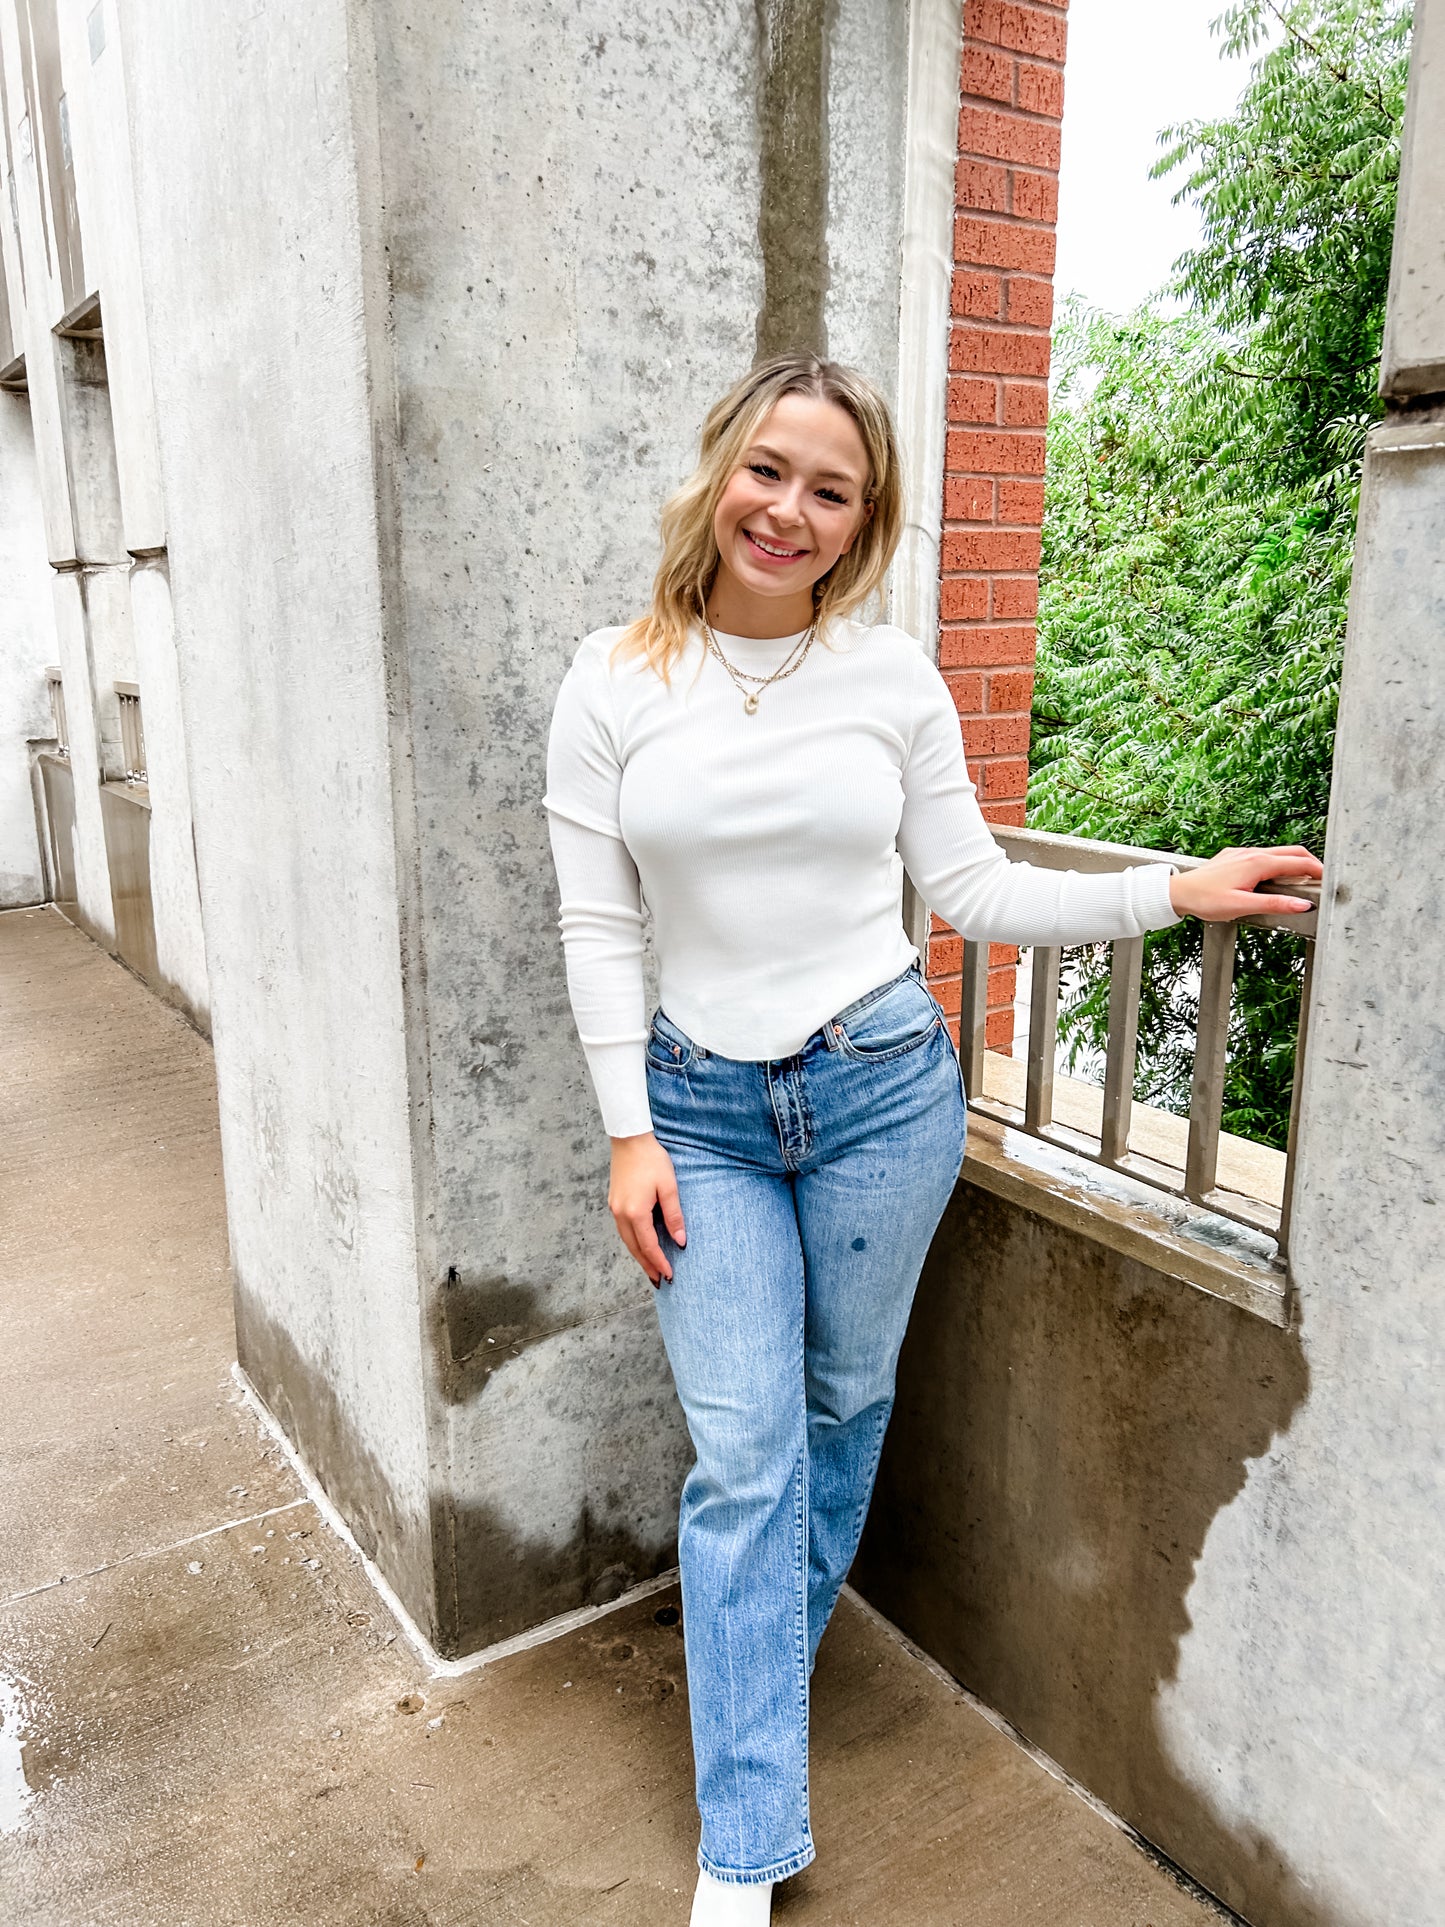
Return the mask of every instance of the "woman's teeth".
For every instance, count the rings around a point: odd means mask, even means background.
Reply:
[[[786,548],[770,544],[750,531],[743,530],[748,539],[765,553],[777,559],[796,559],[806,552],[800,549]]]

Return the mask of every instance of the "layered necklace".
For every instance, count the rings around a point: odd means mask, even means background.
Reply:
[[[717,660],[743,697],[745,714],[752,715],[757,712],[760,698],[764,690],[796,672],[808,654],[817,631],[817,615],[779,668],[764,677],[742,670],[731,663],[722,650],[704,610],[701,619],[706,648]],[[757,685],[750,689],[747,684]]]

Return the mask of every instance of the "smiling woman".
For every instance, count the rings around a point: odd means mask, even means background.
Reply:
[[[763,1927],[773,1886],[813,1859],[807,1792],[808,1692],[814,1656],[857,1545],[892,1404],[895,1366],[922,1261],[962,1164],[966,1118],[958,1059],[900,915],[904,867],[924,901],[969,939],[1053,944],[1140,935],[1193,911],[1222,919],[1276,900],[1245,897],[1262,876],[1319,869],[1300,853],[1238,853],[1179,878],[1165,864],[1089,876],[1010,863],[987,829],[965,764],[957,708],[931,657],[903,630],[857,619],[886,574],[903,523],[898,455],[886,404],[864,376],[805,355],[760,366],[708,413],[698,468],[663,510],[664,553],[646,615],[584,640],[556,700],[546,790],[572,1005],[613,1150],[609,1203],[624,1244],[654,1285],[661,1329],[697,1456],[682,1493],[679,1540],[701,1841],[692,1927]],[[661,971],[661,1008],[647,1021],[642,970],[644,896]]]

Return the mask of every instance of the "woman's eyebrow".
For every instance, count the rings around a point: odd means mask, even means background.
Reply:
[[[853,487],[859,487],[859,479],[854,473],[847,471],[821,470],[816,472],[817,479],[824,480],[842,481]],[[780,452],[765,444],[754,444],[750,450],[751,454],[765,456],[775,462],[786,466],[790,465],[786,457]]]

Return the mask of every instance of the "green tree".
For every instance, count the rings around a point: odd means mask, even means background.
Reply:
[[[1155,301],[1120,319],[1067,304],[1055,338],[1056,388],[1050,435],[1029,821],[1040,827],[1208,855],[1229,844],[1322,843],[1363,440],[1380,411],[1375,389],[1387,287],[1410,10],[1397,0],[1242,0],[1215,22],[1228,51],[1245,51],[1273,33],[1231,118],[1167,130],[1159,173],[1188,168],[1180,190],[1200,207],[1202,244],[1178,263],[1173,293],[1183,313]],[[1282,1146],[1287,1124],[1302,958],[1299,940],[1247,932],[1241,938],[1225,1106],[1225,1128]],[[1137,1096],[1187,1111],[1200,931],[1196,924],[1157,934],[1147,946]],[[1103,955],[1081,955],[1070,978],[1063,1025],[1076,1048],[1099,1045],[1104,1017]]]

